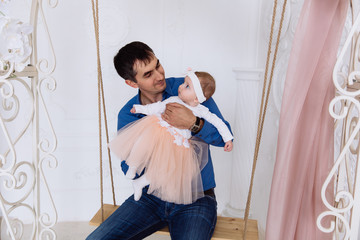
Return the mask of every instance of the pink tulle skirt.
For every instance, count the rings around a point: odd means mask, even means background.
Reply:
[[[207,162],[208,145],[201,141],[189,139],[190,143],[188,147],[174,143],[174,136],[170,133],[169,128],[161,125],[159,117],[154,115],[143,117],[143,118],[126,126],[119,131],[117,136],[110,142],[109,147],[119,159],[125,160],[128,165],[137,169],[138,175],[145,169],[145,174],[150,183],[148,193],[156,196],[167,202],[173,202],[179,204],[189,204],[197,200],[198,198],[203,197],[203,188],[200,171]]]

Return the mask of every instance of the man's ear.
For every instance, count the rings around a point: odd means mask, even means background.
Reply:
[[[138,88],[138,86],[136,82],[129,80],[125,80],[125,83],[131,87],[136,88]]]

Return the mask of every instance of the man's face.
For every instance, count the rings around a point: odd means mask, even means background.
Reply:
[[[150,62],[151,63],[145,64],[144,62],[136,61],[134,64],[134,68],[136,72],[137,87],[144,93],[151,94],[156,94],[161,93],[165,90],[166,86],[165,75],[164,70],[158,59],[154,56],[153,56]]]

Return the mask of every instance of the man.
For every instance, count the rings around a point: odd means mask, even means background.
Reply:
[[[205,196],[190,204],[184,205],[167,202],[147,193],[147,187],[143,191],[142,196],[138,201],[134,201],[134,196],[129,197],[118,209],[86,239],[90,240],[131,239],[142,239],[168,225],[172,239],[193,239],[198,240],[211,238],[215,227],[217,216],[217,205],[214,192],[215,183],[213,167],[209,150],[209,159],[201,174]],[[124,79],[127,85],[139,89],[139,93],[125,104],[118,116],[118,129],[143,117],[143,114],[132,114],[130,111],[134,104],[148,104],[163,100],[178,94],[178,87],[184,82],[184,78],[173,78],[165,79],[165,73],[163,68],[150,47],[141,42],[132,42],[121,48],[114,58],[114,65],[119,75]],[[216,128],[205,120],[196,118],[190,109],[176,103],[167,104],[166,110],[161,117],[170,124],[181,129],[190,129],[193,135],[212,145],[224,147],[224,143]],[[224,120],[214,101],[210,98],[202,104],[212,112]],[[121,165],[125,174],[129,166],[123,160]]]

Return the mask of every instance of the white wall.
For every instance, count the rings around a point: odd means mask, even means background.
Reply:
[[[116,135],[117,112],[137,91],[126,86],[113,67],[112,58],[119,48],[131,41],[138,40],[148,43],[153,49],[164,66],[167,76],[180,76],[189,65],[195,69],[210,72],[217,81],[217,89],[214,98],[226,119],[233,125],[237,114],[235,109],[236,83],[233,68],[264,68],[268,30],[271,8],[271,1],[228,0],[224,2],[213,0],[148,0],[100,1],[101,56],[110,136]],[[49,8],[44,0],[45,15],[56,54],[56,68],[53,75],[57,81],[57,88],[55,92],[46,94],[48,107],[58,139],[58,147],[56,153],[59,164],[57,168],[47,170],[47,177],[58,212],[59,221],[88,221],[100,207],[98,131],[97,114],[97,82],[96,53],[91,6],[91,1],[83,0],[59,0],[58,6],[54,9]],[[259,220],[259,230],[264,233],[267,208],[267,203],[275,154],[279,108],[278,104],[281,99],[282,77],[285,73],[286,56],[278,69],[280,80],[276,83],[276,90],[269,107],[270,120],[265,125],[263,151],[260,155],[256,178],[252,209],[254,217]],[[212,148],[217,185],[218,212],[222,212],[229,200],[232,161],[237,158],[231,153],[226,153],[220,148]],[[119,204],[132,194],[131,182],[125,179],[120,169],[119,160],[113,157],[113,164],[117,204]],[[27,22],[29,17],[30,3],[25,0],[13,0],[10,4],[10,14]],[[105,164],[105,203],[111,203],[111,191],[107,164]],[[49,46],[45,37],[39,38],[40,54],[47,58]],[[282,50],[284,55],[291,49],[287,41]],[[42,133],[49,131],[46,123],[42,122]],[[40,20],[39,31],[43,36],[43,20]],[[300,7],[292,3],[295,9]],[[106,151],[104,157],[106,161]]]
[[[110,1],[100,1],[101,56],[110,134],[114,135],[116,131],[116,117],[119,110],[128,99],[136,93],[135,89],[130,89],[116,73],[113,67],[112,58],[119,48],[125,44],[134,40],[144,41],[152,47],[166,70],[166,76],[179,76],[189,66],[199,70],[209,71],[217,79],[217,89],[214,97],[226,119],[232,124],[234,120],[235,78],[232,68],[237,67],[254,67],[256,62],[257,44],[257,22],[259,1],[229,1],[225,4],[215,1],[162,1],[158,0],[144,1]],[[47,94],[49,110],[58,139],[58,146],[56,156],[59,162],[57,169],[48,171],[48,179],[59,214],[59,221],[76,220],[88,220],[99,207],[99,159],[98,155],[96,52],[90,1],[64,1],[59,1],[57,8],[50,9],[44,1],[45,15],[56,54],[56,69],[53,75],[57,81],[57,88],[55,92]],[[228,173],[231,165],[232,153],[224,153],[222,149],[213,149],[213,156],[216,173],[219,212],[227,201],[229,196],[229,178]],[[124,179],[117,159],[113,158],[113,166],[115,173],[116,194],[119,204],[132,193],[130,182]],[[23,0],[15,0],[10,3],[10,15],[27,21],[30,2]],[[40,37],[40,52],[46,56],[48,48],[47,40]],[[110,202],[110,191],[107,186],[105,197],[105,202]],[[44,21],[40,20],[39,30],[41,34]],[[42,131],[47,131],[47,127],[44,123]],[[106,185],[109,178],[105,178]]]

